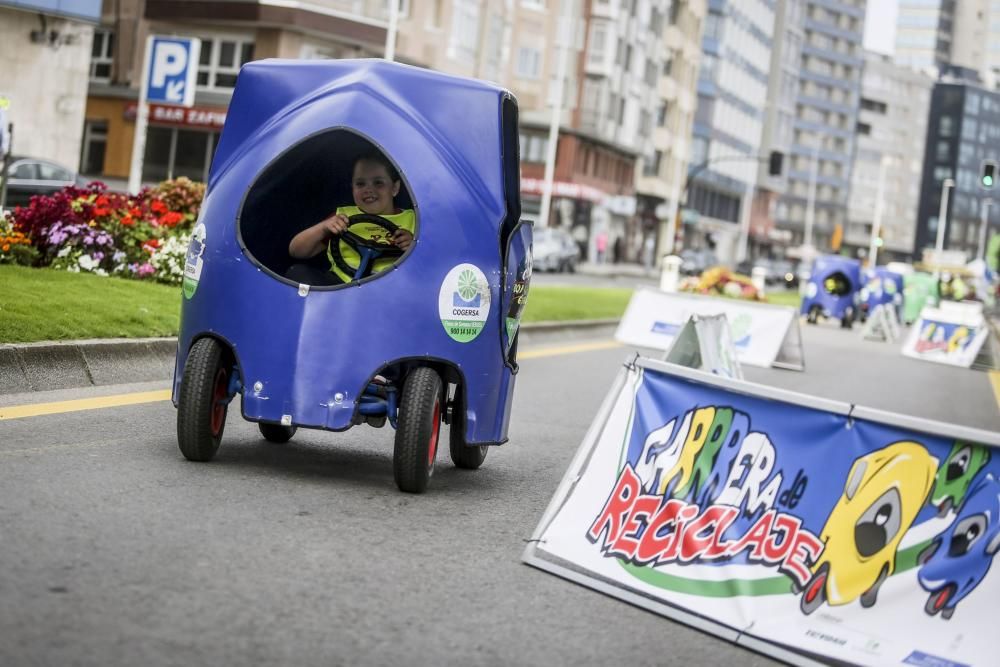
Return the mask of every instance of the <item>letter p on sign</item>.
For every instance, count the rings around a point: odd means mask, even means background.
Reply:
[[[147,101],[191,107],[193,105],[200,49],[200,40],[196,38],[185,38],[150,36],[148,48],[147,77],[145,91]]]

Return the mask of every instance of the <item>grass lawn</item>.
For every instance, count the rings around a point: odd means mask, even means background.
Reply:
[[[0,265],[0,343],[116,337],[141,337],[177,335],[181,298],[180,289],[159,284],[34,268]],[[619,288],[555,287],[532,286],[523,322],[557,321],[618,318],[624,313],[632,290]],[[799,293],[782,291],[768,294],[769,303],[798,306]]]
[[[115,337],[173,336],[178,330],[181,293],[179,288],[157,284],[52,270],[3,265],[0,269],[0,343]]]
[[[801,300],[800,293],[796,290],[781,290],[767,293],[767,302],[771,304],[798,307],[800,306]]]

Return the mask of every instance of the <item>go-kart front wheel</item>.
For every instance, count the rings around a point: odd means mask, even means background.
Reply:
[[[451,458],[456,467],[463,469],[472,470],[478,469],[484,461],[488,451],[488,447],[484,445],[470,446],[465,442],[465,406],[457,397],[452,409],[451,421],[449,435],[449,446]]]
[[[214,457],[220,444],[225,424],[229,399],[228,391],[232,367],[227,362],[225,352],[221,344],[213,338],[206,337],[199,340],[192,346],[186,361],[179,392],[177,423],[178,446],[186,459],[193,461],[206,462]]]
[[[410,372],[405,381],[400,402],[394,448],[394,478],[400,490],[411,493],[423,493],[433,472],[440,431],[443,387],[441,377],[431,368],[421,367]]]

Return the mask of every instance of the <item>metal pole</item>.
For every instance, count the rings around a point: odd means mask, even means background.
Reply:
[[[556,48],[560,48],[557,68],[555,97],[550,122],[544,174],[539,226],[544,227],[548,226],[553,183],[556,153],[559,134],[559,126],[562,113],[563,92],[570,44],[570,20],[567,14],[568,0],[563,0],[560,4],[560,12],[557,21],[557,33]]]
[[[2,215],[6,207],[7,185],[10,164],[13,151],[13,123],[8,123],[8,141],[7,150],[3,156],[2,169],[2,182],[0,182],[0,215]]]
[[[874,269],[877,265],[877,258],[878,248],[877,241],[881,232],[881,221],[883,213],[884,204],[883,200],[887,167],[891,159],[888,155],[882,155],[877,186],[876,197],[869,251],[869,268]]]
[[[813,157],[811,168],[811,173],[807,197],[807,206],[805,223],[803,247],[811,249],[813,246],[812,238],[815,212],[815,201],[818,173],[819,143],[812,150]]]
[[[394,61],[394,57],[396,37],[398,21],[399,0],[389,0],[389,16],[384,53],[384,59],[391,62]]]
[[[989,218],[988,214],[989,208],[993,203],[992,198],[985,198],[982,203],[981,209],[981,223],[978,247],[976,257],[985,262],[985,256],[987,235],[989,224]]]
[[[935,248],[936,252],[935,264],[940,265],[940,256],[944,246],[945,234],[947,223],[947,218],[949,195],[950,188],[954,187],[954,181],[949,178],[942,181],[942,188],[937,229],[937,235]],[[936,268],[934,272],[935,280],[937,280],[940,274],[940,269]]]
[[[147,93],[152,46],[154,37],[150,34],[147,38],[142,67],[141,81],[137,108],[128,185],[128,193],[138,193],[141,186],[141,178],[147,134],[149,107],[147,99]]]

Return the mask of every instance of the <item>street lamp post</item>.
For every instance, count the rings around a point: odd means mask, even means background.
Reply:
[[[815,201],[818,175],[820,143],[813,147],[811,169],[809,185],[807,197],[807,207],[805,221],[803,248],[811,250],[813,246],[812,238],[815,213]]]
[[[979,233],[979,242],[976,257],[985,261],[986,244],[989,221],[988,211],[993,202],[992,198],[985,198],[982,203],[981,210],[981,223]]]
[[[559,133],[559,126],[561,118],[568,56],[570,45],[570,18],[568,9],[568,0],[562,0],[557,25],[557,42],[556,47],[559,51],[556,79],[556,88],[549,128],[540,212],[539,217],[541,227],[548,226],[553,184],[555,163]]]
[[[869,268],[874,269],[877,264],[878,240],[881,234],[881,221],[883,213],[884,205],[883,201],[887,168],[891,160],[890,156],[884,154],[881,159],[876,193],[876,197],[869,251]]]
[[[935,247],[937,256],[936,259],[936,264],[940,264],[940,256],[944,246],[945,232],[947,225],[947,220],[949,196],[950,189],[954,187],[955,183],[953,179],[947,178],[942,181],[941,199],[938,218],[936,244]],[[935,269],[935,280],[940,276],[940,269]]]
[[[394,60],[394,56],[398,21],[399,0],[390,0],[389,4],[389,16],[384,53],[384,59],[390,62]]]

